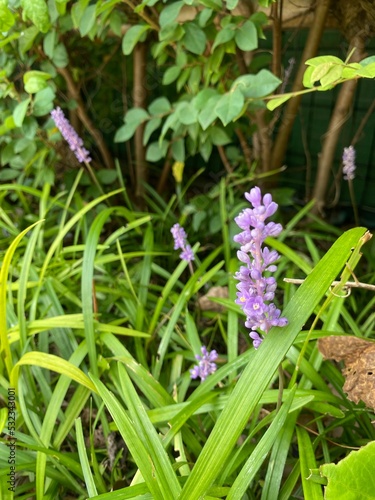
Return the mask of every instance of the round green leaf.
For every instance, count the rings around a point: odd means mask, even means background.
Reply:
[[[216,115],[219,117],[223,124],[225,126],[239,116],[242,110],[244,105],[244,96],[239,88],[235,88],[235,89],[223,95],[216,105],[215,110]]]
[[[59,68],[63,68],[67,66],[69,61],[67,52],[65,47],[63,44],[59,44],[55,47],[53,55],[52,60],[55,66]]]
[[[17,127],[21,127],[21,126],[26,115],[27,110],[31,99],[27,97],[27,99],[19,103],[14,110],[13,113],[14,122]]]
[[[49,30],[50,22],[47,4],[44,0],[21,0],[21,5],[23,9],[23,14],[32,21],[33,24],[37,27],[39,31],[45,33]]]
[[[337,464],[325,464],[320,467],[321,475],[328,477],[328,484],[325,489],[325,500],[335,500],[339,499],[352,500],[359,500],[357,499],[368,500],[375,499],[375,479],[374,470],[375,442],[371,442],[357,451],[353,451],[345,458]]]
[[[172,143],[171,149],[172,151],[172,155],[175,160],[180,162],[184,162],[185,160],[185,144],[184,139],[180,139]]]
[[[252,51],[258,47],[258,41],[257,30],[255,25],[251,20],[247,20],[240,28],[236,30],[235,35],[235,41],[237,45],[241,50],[246,51]]]
[[[96,3],[88,6],[85,10],[80,20],[79,25],[79,30],[82,37],[87,35],[90,31],[94,25],[96,20]]]
[[[23,78],[25,89],[30,94],[39,92],[41,90],[47,87],[46,81],[51,78],[51,74],[41,71],[34,70],[26,72],[23,76]]]
[[[35,96],[33,106],[33,112],[34,116],[43,116],[49,113],[53,108],[53,102],[55,98],[55,93],[53,89],[49,86],[39,92]]]
[[[147,144],[153,132],[159,128],[162,122],[161,118],[155,117],[148,121],[146,125],[144,130],[143,141],[143,145]]]
[[[149,105],[148,110],[151,116],[152,115],[162,115],[169,112],[171,108],[171,105],[169,101],[166,97],[161,97],[156,99]]]
[[[215,48],[220,45],[226,43],[234,38],[235,36],[236,25],[231,23],[232,24],[229,24],[224,28],[219,31],[218,32],[215,38],[215,40],[211,50],[211,52],[214,52]]]
[[[168,146],[168,142],[163,140],[161,144],[158,142],[154,142],[149,145],[146,152],[146,159],[147,161],[156,162],[162,159],[166,154]]]
[[[179,104],[177,109],[176,109],[178,116],[180,122],[185,125],[190,125],[196,122],[197,120],[198,115],[198,111],[192,106],[191,107],[191,103],[185,102],[180,104]]]
[[[164,85],[168,85],[173,82],[177,79],[182,69],[178,66],[171,66],[171,67],[167,69],[163,76],[162,84]]]
[[[206,36],[204,32],[198,25],[193,22],[189,22],[184,24],[185,34],[183,38],[183,43],[187,50],[195,54],[199,55],[203,54],[206,47]]]
[[[184,2],[182,1],[176,1],[178,2],[173,2],[163,8],[159,17],[159,24],[161,28],[165,27],[167,25],[174,23],[180,11],[184,4]]]
[[[135,25],[128,29],[123,38],[122,43],[122,50],[125,55],[131,54],[136,44],[140,41],[143,36],[150,28],[150,26],[146,24],[140,25]]]
[[[212,122],[214,122],[217,117],[215,110],[217,104],[221,97],[220,95],[215,95],[209,99],[206,104],[202,109],[198,116],[198,120],[203,129],[206,130]]]
[[[15,19],[14,15],[12,13],[9,9],[5,4],[1,3],[0,6],[0,32],[4,33],[8,32],[13,25],[14,25]]]
[[[268,70],[262,69],[258,74],[252,75],[243,75],[236,79],[231,88],[236,88],[240,89],[244,97],[254,99],[266,96],[270,94],[281,84],[281,80],[275,76]]]
[[[217,126],[215,126],[209,129],[209,136],[213,144],[217,146],[223,146],[229,144],[231,141],[232,143],[231,139],[227,133],[221,128]]]

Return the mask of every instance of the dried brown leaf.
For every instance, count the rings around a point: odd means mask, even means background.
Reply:
[[[198,299],[198,303],[201,310],[204,310],[221,312],[225,309],[223,306],[210,300],[210,297],[228,298],[228,287],[215,286],[209,289],[209,291],[203,296]]]
[[[375,342],[351,336],[333,336],[318,339],[318,348],[325,359],[333,359],[336,361],[344,361],[345,367],[342,371],[345,378],[345,382],[343,389],[347,394],[350,400],[357,403],[361,400],[370,408],[375,411]]]

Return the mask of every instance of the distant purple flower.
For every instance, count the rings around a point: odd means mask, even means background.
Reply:
[[[171,232],[174,239],[174,250],[181,249],[182,251],[180,254],[180,258],[185,261],[189,262],[193,261],[195,257],[190,245],[187,242],[187,236],[185,231],[183,227],[182,227],[177,223],[171,228]]]
[[[217,368],[215,361],[218,357],[216,350],[211,350],[213,351],[208,352],[206,346],[201,347],[202,356],[198,355],[195,356],[199,363],[190,370],[191,378],[194,379],[200,377],[202,382],[211,374],[215,372]]]
[[[52,110],[51,115],[54,121],[56,126],[60,131],[63,137],[67,142],[70,148],[74,153],[80,163],[84,162],[89,163],[91,159],[88,151],[84,148],[82,139],[78,135],[64,114],[60,107],[55,108],[57,109]]]
[[[282,225],[271,222],[265,223],[266,219],[275,213],[278,207],[270,194],[266,194],[262,197],[259,187],[254,187],[249,193],[245,193],[245,197],[253,207],[244,209],[234,220],[243,231],[234,237],[234,241],[242,245],[237,253],[238,258],[243,264],[234,277],[238,280],[237,289],[238,289],[236,303],[240,305],[246,316],[245,326],[252,330],[250,336],[253,340],[253,345],[257,349],[264,338],[254,330],[260,329],[265,335],[274,326],[285,326],[288,322],[286,318],[280,317],[281,311],[272,303],[277,285],[273,277],[264,275],[265,272],[272,273],[276,271],[278,267],[273,263],[280,257],[275,250],[270,250],[266,247],[262,247],[264,240],[269,236],[277,236],[282,230]]]
[[[355,161],[356,154],[355,150],[353,146],[348,146],[350,147],[344,148],[342,160],[343,162],[343,169],[344,179],[350,181],[354,179],[355,177],[355,172],[356,168]]]

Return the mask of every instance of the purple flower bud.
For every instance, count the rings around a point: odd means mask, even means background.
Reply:
[[[192,379],[196,379],[196,378],[200,377],[202,382],[207,378],[210,374],[215,372],[217,368],[215,361],[218,357],[216,350],[211,350],[213,351],[208,352],[206,346],[201,347],[202,356],[196,354],[195,358],[199,361],[198,365],[194,366],[190,371],[190,375]]]
[[[74,153],[80,163],[84,162],[89,163],[91,159],[88,151],[84,148],[82,139],[78,135],[70,123],[64,115],[64,114],[60,107],[56,107],[50,114],[55,123],[56,127],[60,130],[61,134],[68,144],[70,148]]]
[[[348,146],[350,147],[344,148],[342,160],[343,162],[343,169],[344,179],[349,181],[354,180],[355,176],[355,172],[356,168],[355,161],[356,154],[355,150],[353,146]]]
[[[238,292],[236,302],[242,309],[246,316],[245,326],[252,330],[250,336],[253,340],[253,345],[256,350],[264,339],[254,330],[258,329],[266,334],[274,326],[284,326],[288,323],[286,318],[280,318],[281,311],[272,303],[276,287],[276,282],[274,278],[269,276],[264,276],[264,272],[271,273],[277,271],[277,266],[273,263],[280,257],[275,250],[270,251],[267,247],[262,247],[264,240],[269,236],[277,236],[282,230],[281,224],[266,221],[266,219],[275,213],[278,207],[270,194],[266,194],[262,197],[259,187],[254,187],[249,193],[245,193],[245,198],[252,204],[253,208],[246,208],[235,218],[235,222],[243,231],[234,237],[234,241],[240,243],[241,247],[237,254],[239,260],[247,266],[241,266],[235,277],[239,282],[237,286]]]
[[[180,258],[185,261],[189,262],[193,261],[195,257],[190,245],[188,245],[186,240],[187,236],[185,231],[183,227],[182,227],[177,223],[171,228],[171,232],[174,239],[174,249],[182,249],[182,252],[180,254]]]

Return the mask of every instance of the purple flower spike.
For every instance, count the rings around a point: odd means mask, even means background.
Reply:
[[[174,239],[174,249],[181,249],[180,258],[185,261],[189,262],[193,261],[195,257],[190,245],[188,244],[186,239],[187,237],[186,233],[183,227],[182,227],[177,223],[171,228],[171,232]]]
[[[344,148],[342,160],[343,162],[343,169],[344,179],[350,181],[354,180],[355,176],[355,172],[356,168],[355,161],[356,154],[355,150],[353,146],[348,146],[350,147]]]
[[[190,375],[192,379],[196,379],[196,378],[200,377],[202,382],[211,374],[215,372],[217,368],[215,361],[218,357],[216,350],[211,350],[213,351],[208,352],[206,346],[201,347],[202,356],[198,355],[195,356],[199,363],[190,370]]]
[[[266,335],[272,326],[285,326],[288,322],[286,318],[280,317],[281,312],[273,303],[277,283],[273,277],[264,275],[265,272],[272,273],[276,271],[278,267],[273,263],[280,257],[275,250],[270,250],[266,247],[262,247],[264,240],[269,236],[277,236],[282,230],[282,225],[271,222],[266,223],[266,219],[275,213],[278,207],[270,194],[266,194],[262,197],[259,187],[254,187],[249,193],[245,193],[245,198],[252,204],[253,208],[246,208],[235,218],[235,222],[243,231],[234,237],[234,241],[240,243],[240,251],[237,252],[238,258],[243,264],[234,277],[238,280],[237,289],[238,289],[236,302],[242,309],[246,316],[245,326],[251,330],[250,336],[253,341],[253,345],[256,350],[264,339],[255,331],[259,329]]]
[[[52,118],[64,139],[66,140],[70,148],[74,153],[80,163],[84,162],[89,163],[91,159],[88,151],[84,148],[82,139],[78,135],[64,114],[60,107],[58,107],[51,112]]]

